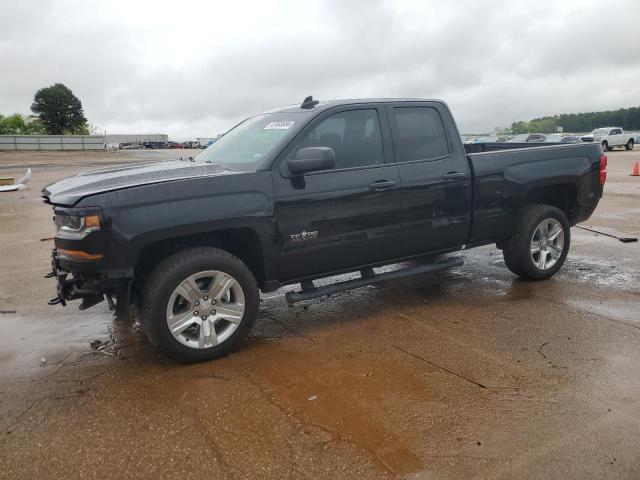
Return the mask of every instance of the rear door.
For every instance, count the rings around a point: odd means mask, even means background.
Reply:
[[[393,163],[389,129],[383,106],[378,104],[360,104],[336,108],[322,113],[301,132],[278,160],[273,173],[276,193],[274,212],[281,258],[278,264],[277,279],[287,280],[337,271],[394,258],[401,252],[400,181],[398,167]],[[332,147],[336,160],[335,169],[310,173],[296,177],[288,174],[284,164],[289,157],[294,157],[299,148],[320,147]]]
[[[403,242],[405,254],[413,255],[460,248],[467,240],[470,226],[471,192],[471,174],[468,162],[450,113],[442,104],[435,102],[401,102],[387,106],[387,110],[392,133],[395,157],[400,173],[404,238]],[[449,134],[457,136],[452,138]]]
[[[625,143],[623,138],[623,134],[622,129],[617,128],[610,130],[609,139],[609,145],[612,146],[619,146]]]

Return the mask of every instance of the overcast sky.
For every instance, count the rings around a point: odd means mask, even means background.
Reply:
[[[89,122],[110,133],[160,132],[177,139],[216,135],[248,115],[277,106],[298,103],[309,93],[320,99],[371,97],[409,97],[441,98],[448,102],[463,132],[479,132],[548,114],[614,109],[640,105],[640,1],[540,1],[352,1],[224,1],[72,1],[0,0],[0,113],[28,113],[36,89],[58,82],[68,85],[81,100]]]

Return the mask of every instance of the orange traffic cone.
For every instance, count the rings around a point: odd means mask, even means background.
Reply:
[[[631,176],[640,176],[640,166],[638,161],[637,160],[634,164]]]

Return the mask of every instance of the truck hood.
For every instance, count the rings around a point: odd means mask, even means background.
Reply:
[[[160,162],[144,162],[92,170],[77,174],[46,186],[42,191],[45,200],[50,204],[72,206],[83,198],[88,196],[106,192],[145,185],[208,176],[218,176],[238,173],[224,169],[218,165],[185,161],[162,161]]]

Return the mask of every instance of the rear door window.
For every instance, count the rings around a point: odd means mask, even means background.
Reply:
[[[398,162],[405,162],[438,158],[449,154],[450,150],[442,120],[437,110],[430,107],[393,107],[391,119],[395,131],[394,146],[396,150],[396,157]]]

